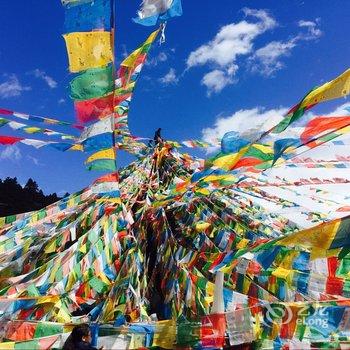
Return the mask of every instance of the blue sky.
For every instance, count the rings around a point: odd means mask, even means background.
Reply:
[[[260,121],[282,112],[295,103],[312,87],[335,77],[349,66],[350,49],[348,42],[347,25],[350,2],[337,0],[303,1],[234,1],[230,0],[204,1],[183,0],[184,15],[168,23],[166,34],[166,43],[161,46],[155,45],[150,54],[150,62],[143,71],[134,95],[129,120],[132,132],[137,136],[152,137],[155,129],[162,126],[164,138],[181,141],[187,139],[210,138],[221,134],[231,128],[241,131],[248,126],[259,127]],[[21,112],[74,121],[73,105],[69,98],[67,86],[72,76],[68,71],[66,51],[62,36],[63,32],[64,10],[59,0],[28,0],[24,1],[0,1],[1,20],[0,25],[0,108],[6,108]],[[86,171],[83,164],[84,155],[71,152],[64,153],[46,149],[37,150],[31,147],[21,145],[8,149],[0,145],[0,177],[17,176],[22,184],[30,177],[34,178],[45,192],[73,192],[87,185],[101,173]],[[131,20],[141,1],[117,0],[117,19],[116,52],[119,63],[125,53],[129,53],[145,39],[152,29],[134,24]],[[337,101],[316,108],[315,113],[326,114],[347,101]],[[0,134],[31,137],[2,127]],[[131,158],[120,153],[119,165],[126,164]]]

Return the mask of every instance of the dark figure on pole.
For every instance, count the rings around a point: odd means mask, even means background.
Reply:
[[[161,128],[158,128],[155,133],[154,138],[155,145],[156,145],[163,142],[163,140],[161,136]]]

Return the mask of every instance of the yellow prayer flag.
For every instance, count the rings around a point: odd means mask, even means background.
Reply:
[[[145,46],[151,44],[155,39],[159,31],[160,30],[157,30],[150,34],[150,35],[146,40],[143,45],[134,51],[126,58],[124,60],[121,64],[121,66],[130,67],[134,67],[137,60]]]
[[[237,177],[231,174],[224,174],[222,175],[209,175],[207,176],[203,179],[200,181],[207,182],[224,181],[233,181],[237,180]]]
[[[206,196],[210,194],[210,191],[208,189],[204,188],[200,188],[196,189],[195,193],[197,194],[204,195]]]
[[[271,338],[273,339],[277,338],[277,335],[278,337],[280,327],[279,326],[276,322],[274,322],[272,323]]]
[[[333,80],[330,81],[317,88],[308,94],[302,102],[301,107],[304,107],[329,100],[347,96],[350,91],[350,69],[347,69],[346,71]]]
[[[337,257],[340,252],[342,248],[332,249],[324,249],[312,248],[310,251],[310,259],[311,261],[316,259],[332,257]]]
[[[71,321],[71,318],[67,311],[63,308],[59,308],[59,309],[56,315],[56,321],[62,323],[67,323]]]
[[[261,144],[255,143],[251,146],[263,152],[268,154],[269,153],[273,153],[273,147],[272,143],[268,144]]]
[[[249,242],[249,240],[244,238],[237,244],[236,248],[237,247],[238,249],[242,249],[246,247]]]
[[[98,277],[99,278],[103,281],[102,282],[108,285],[112,284],[111,283],[109,279],[107,277],[103,272],[101,272]]]
[[[100,198],[95,201],[98,203],[108,202],[110,203],[117,204],[121,204],[121,199],[116,197],[117,198]]]
[[[207,295],[212,296],[214,295],[215,284],[211,282],[208,281],[206,285],[206,291]]]
[[[56,264],[51,267],[51,271],[49,276],[48,281],[52,283],[53,282],[55,281],[56,275],[57,272],[60,267],[60,264],[58,263]]]
[[[40,131],[43,129],[36,127],[26,127],[24,130],[28,133],[35,133]]]
[[[87,250],[87,245],[86,244],[82,245],[79,249],[79,253],[80,252],[84,254],[86,254]]]
[[[173,349],[176,339],[176,324],[174,320],[164,320],[166,321],[161,321],[156,323],[156,326],[152,346],[156,346],[167,349]]]
[[[251,284],[251,281],[245,276],[243,280],[243,294],[248,294],[249,289]]]
[[[79,151],[83,151],[83,145],[79,144],[74,144],[73,146],[68,149],[70,150]]]
[[[54,240],[52,241],[46,246],[44,250],[46,254],[47,253],[52,253],[56,251],[56,241]]]
[[[145,335],[143,334],[132,334],[131,337],[130,343],[128,349],[133,350],[139,349],[144,347],[143,346],[145,341]]]
[[[6,218],[4,217],[0,217],[0,228],[4,227],[6,222]]]
[[[34,224],[35,223],[38,221],[38,217],[36,213],[32,215],[31,218],[30,222]]]
[[[211,226],[211,224],[206,222],[200,222],[196,224],[195,228],[197,232],[202,232],[204,231]]]
[[[66,287],[67,290],[71,290],[72,286],[73,287],[77,280],[77,276],[74,270],[70,272],[68,276],[68,279]]]
[[[299,256],[299,252],[296,250],[290,250],[286,256],[285,256],[280,264],[280,267],[282,267],[286,269],[291,270],[292,268],[293,263],[296,257]]]
[[[49,295],[51,296],[47,296],[39,297],[37,301],[37,304],[41,304],[50,303],[56,304],[59,303],[59,296],[57,295]]]
[[[118,307],[114,307],[114,303],[111,299],[107,299],[103,311],[103,315],[102,319],[106,322],[111,321],[115,319],[115,313],[118,309],[119,305]],[[124,307],[121,311],[123,314],[125,310],[125,305],[123,305]]]
[[[69,61],[69,67],[71,72],[78,72],[92,68],[96,68],[104,66],[113,61],[113,58],[111,42],[112,37],[110,32],[100,31],[93,32],[76,32],[63,35],[66,43]]]
[[[284,279],[287,279],[288,275],[290,274],[291,270],[286,269],[282,267],[279,267],[273,271],[272,274],[273,276]]]
[[[291,246],[296,246],[309,248],[328,249],[330,246],[335,236],[341,222],[341,220],[340,219],[321,224],[317,226],[294,233],[278,241],[278,245]]]
[[[7,342],[3,343],[0,343],[0,350],[10,350],[15,349],[15,342]]]
[[[238,151],[239,152],[226,154],[219,157],[213,161],[213,166],[219,167],[220,169],[229,170],[233,169],[233,168],[250,147],[249,145],[244,147],[243,147]]]
[[[99,151],[93,154],[89,157],[87,158],[86,163],[89,163],[99,159],[115,159],[115,152],[113,148],[109,148],[111,149],[107,149]]]

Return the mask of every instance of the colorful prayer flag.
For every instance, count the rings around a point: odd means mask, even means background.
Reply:
[[[106,66],[113,61],[111,32],[98,31],[94,32],[76,32],[63,35],[66,43],[69,61],[70,71],[74,73],[93,68],[97,68]]]

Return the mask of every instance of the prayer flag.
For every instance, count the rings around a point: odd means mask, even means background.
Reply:
[[[66,42],[70,68],[70,72],[78,72],[89,69],[102,67],[107,65],[113,61],[111,32],[99,31],[93,32],[76,32],[63,35]]]

